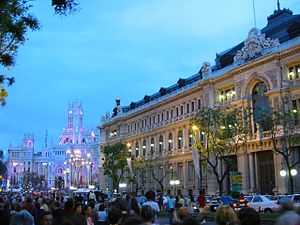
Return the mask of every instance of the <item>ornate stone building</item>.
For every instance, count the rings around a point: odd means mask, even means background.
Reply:
[[[67,124],[59,138],[58,144],[48,146],[46,139],[45,142],[45,146],[41,149],[36,149],[33,135],[25,135],[22,145],[17,147],[9,147],[8,152],[8,170],[10,185],[12,187],[22,187],[26,176],[32,176],[42,179],[41,189],[62,186],[68,188],[72,186],[77,187],[87,187],[90,185],[97,185],[99,182],[99,154],[98,150],[99,146],[99,139],[93,130],[88,130],[84,128],[83,123],[84,112],[80,103],[73,103],[69,105],[67,112]]]
[[[241,108],[251,106],[254,110],[260,107],[272,108],[278,105],[280,101],[280,94],[288,92],[291,99],[291,104],[294,110],[300,110],[300,15],[294,15],[290,10],[278,8],[268,19],[267,26],[260,30],[256,28],[252,29],[245,40],[237,45],[217,55],[213,67],[208,63],[204,63],[199,72],[185,79],[179,79],[177,83],[169,87],[162,87],[159,91],[136,102],[132,102],[127,106],[122,106],[118,99],[112,114],[104,117],[100,127],[101,133],[101,147],[121,141],[127,143],[132,156],[135,159],[141,156],[155,161],[157,165],[154,169],[156,174],[162,174],[168,169],[172,169],[172,175],[163,180],[165,188],[170,188],[169,181],[175,177],[181,181],[177,188],[184,190],[206,188],[208,193],[216,193],[218,189],[212,171],[208,168],[202,168],[202,175],[199,179],[195,174],[192,153],[191,119],[204,107],[225,106]],[[256,192],[269,193],[274,192],[287,193],[287,177],[281,177],[280,172],[284,164],[281,157],[273,152],[271,142],[267,134],[257,128],[257,123],[255,115],[252,119],[252,134],[243,151],[233,156],[233,172],[239,172],[242,176],[242,189],[244,193]],[[159,189],[159,185],[150,178],[139,180],[145,185],[145,189]],[[295,180],[295,190],[300,192],[300,180],[298,174]],[[230,181],[229,176],[224,183],[224,189],[230,191]],[[295,148],[294,157],[300,159],[299,148]]]

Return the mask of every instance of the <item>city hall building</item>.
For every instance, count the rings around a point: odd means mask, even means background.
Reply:
[[[104,116],[100,129],[101,133],[101,147],[119,142],[126,143],[133,160],[143,157],[156,163],[155,174],[164,174],[163,170],[172,169],[172,175],[163,180],[165,189],[172,188],[169,181],[175,177],[181,182],[176,184],[178,189],[183,189],[186,193],[189,189],[196,190],[204,187],[208,193],[212,194],[218,192],[218,187],[215,177],[209,168],[203,168],[203,172],[200,178],[195,174],[192,152],[191,120],[202,108],[221,106],[243,108],[250,106],[254,110],[261,107],[277,107],[280,101],[280,94],[289,93],[292,107],[296,110],[300,110],[300,15],[295,15],[288,9],[279,8],[268,18],[267,25],[261,30],[254,28],[246,35],[245,40],[229,49],[216,55],[215,64],[204,63],[198,73],[186,78],[180,78],[178,82],[169,87],[163,87],[156,93],[149,95],[138,101],[134,101],[124,107],[118,99],[112,114]],[[280,171],[285,167],[281,156],[272,152],[272,143],[267,134],[259,134],[260,130],[256,126],[255,118],[251,118],[252,130],[245,149],[232,156],[233,160],[232,171],[241,174],[242,184],[241,191],[245,193],[259,192],[264,193],[286,193],[288,178],[280,176]],[[149,175],[147,179],[139,178],[144,190],[152,189],[156,191],[160,187]],[[295,177],[295,191],[300,192],[299,165],[295,169],[299,172]],[[230,177],[224,181],[224,191],[230,191]],[[295,161],[300,159],[299,148],[295,147],[294,152]],[[139,175],[144,177],[148,173]]]
[[[8,180],[11,188],[27,188],[32,188],[44,190],[50,188],[72,188],[87,187],[91,185],[95,186],[100,182],[99,179],[99,137],[92,129],[85,129],[83,124],[84,112],[81,103],[74,102],[69,105],[66,114],[66,125],[61,134],[56,144],[47,145],[47,133],[45,139],[45,145],[41,148],[37,147],[35,140],[33,135],[25,135],[22,142],[19,146],[10,146],[8,150]]]

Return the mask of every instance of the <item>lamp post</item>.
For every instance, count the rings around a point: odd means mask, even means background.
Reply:
[[[291,171],[286,171],[285,169],[281,169],[279,173],[281,177],[285,178],[287,176],[292,175],[290,176],[295,177],[298,173],[298,171],[294,168],[292,169],[289,170]]]

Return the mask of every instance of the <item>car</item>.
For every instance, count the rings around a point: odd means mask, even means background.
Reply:
[[[258,212],[266,212],[264,213],[271,212],[278,211],[278,210],[280,206],[276,203],[275,203],[271,200],[265,196],[263,195],[255,195],[251,196],[246,196],[247,202],[247,206],[250,207],[254,209]]]

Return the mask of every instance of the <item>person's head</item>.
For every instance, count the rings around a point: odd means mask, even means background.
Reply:
[[[224,225],[235,224],[239,221],[238,220],[237,216],[233,209],[229,206],[221,206],[217,209],[215,217],[216,223],[218,225]]]
[[[93,216],[93,211],[91,206],[85,205],[83,209],[83,213],[86,217],[90,217]]]
[[[40,219],[40,225],[52,225],[53,223],[53,215],[49,212],[45,212],[41,214]]]
[[[123,225],[143,225],[144,223],[143,219],[138,216],[131,216],[127,218],[126,218],[122,224]]]
[[[132,198],[131,203],[131,208],[135,213],[135,214],[139,215],[140,213],[140,208],[137,200],[135,199],[137,198]]]
[[[239,211],[238,216],[238,217],[240,221],[240,225],[251,225],[255,224],[256,225],[260,225],[260,217],[259,213],[254,210],[253,208],[250,208],[246,207],[248,208],[243,208]]]
[[[146,205],[147,206],[143,206],[141,212],[141,216],[145,222],[150,222],[152,223],[154,221],[155,217],[155,213],[154,211],[150,206]]]
[[[76,204],[74,209],[75,213],[80,214],[82,213],[82,205],[79,203]]]
[[[121,220],[123,216],[122,211],[121,209],[115,206],[113,206],[109,209],[108,214],[108,219],[110,224],[116,224]]]
[[[100,204],[98,210],[99,211],[105,211],[105,207],[104,204]]]
[[[72,201],[71,199],[67,201],[64,205],[64,210],[69,212],[73,210],[74,206],[74,204],[73,199]]]
[[[146,196],[147,200],[154,201],[155,201],[155,192],[153,191],[148,191],[145,196]]]
[[[182,221],[185,219],[189,216],[190,216],[189,209],[186,207],[182,207],[178,209],[177,214],[179,220]]]
[[[199,221],[197,219],[190,216],[186,218],[179,224],[184,225],[200,225]]]
[[[276,225],[300,225],[300,216],[296,213],[292,211],[290,211],[285,213],[281,216],[280,216],[276,223]]]
[[[167,195],[171,196],[169,195],[171,195],[171,190],[167,190]]]

